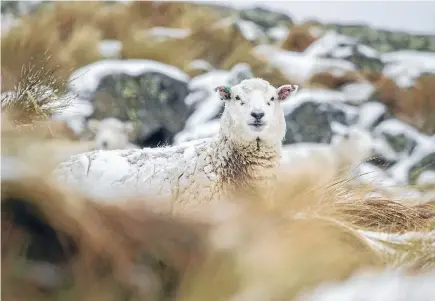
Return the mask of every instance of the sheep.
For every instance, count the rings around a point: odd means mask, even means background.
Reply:
[[[286,129],[284,113],[280,103],[286,100],[297,92],[299,86],[288,84],[275,88],[268,82],[260,78],[247,79],[232,87],[218,86],[215,91],[224,103],[224,110],[220,120],[220,131],[216,136],[197,140],[176,145],[157,148],[144,148],[140,150],[124,150],[94,151],[75,156],[60,164],[54,171],[54,175],[64,184],[75,185],[86,193],[97,197],[104,196],[106,200],[130,195],[143,197],[159,195],[165,201],[169,195],[171,202],[163,201],[156,205],[159,210],[168,210],[174,213],[185,212],[225,198],[230,194],[242,191],[265,195],[270,191],[276,177],[275,172],[280,160],[282,144]]]
[[[363,129],[361,129],[357,126],[351,126],[344,132],[333,137],[331,144],[320,144],[315,143],[293,144],[283,147],[283,154],[281,160],[280,169],[284,173],[293,173],[298,172],[299,166],[307,170],[309,169],[316,173],[320,183],[329,183],[340,178],[355,176],[358,170],[359,165],[372,155],[373,151],[373,139],[369,133]],[[319,166],[322,166],[322,172],[318,173]]]
[[[113,117],[109,117],[102,120],[92,119],[88,120],[88,128],[95,136],[96,149],[110,150],[121,149],[136,149],[141,147],[134,144],[129,141],[131,136],[133,135],[134,129],[133,123],[131,121],[123,122],[118,119]]]

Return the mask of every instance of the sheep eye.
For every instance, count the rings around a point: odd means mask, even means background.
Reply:
[[[239,96],[238,95],[234,98],[237,100],[241,100]]]
[[[270,101],[274,101],[275,99],[273,96],[270,100]]]

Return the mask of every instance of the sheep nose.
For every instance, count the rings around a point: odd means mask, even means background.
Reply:
[[[251,116],[255,118],[256,120],[260,120],[265,114],[264,112],[251,112]]]
[[[102,143],[102,147],[105,149],[107,149],[108,145],[107,141],[105,141]]]

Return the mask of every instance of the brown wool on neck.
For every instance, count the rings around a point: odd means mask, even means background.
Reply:
[[[275,174],[275,170],[278,160],[279,152],[275,147],[266,145],[262,140],[258,138],[250,143],[240,145],[229,143],[227,136],[222,138],[225,142],[230,144],[230,151],[224,160],[226,161],[225,167],[219,170],[219,173],[223,183],[229,190],[242,191],[251,191],[252,193],[257,194],[261,191],[271,190],[263,188],[270,186],[265,183],[273,181]]]

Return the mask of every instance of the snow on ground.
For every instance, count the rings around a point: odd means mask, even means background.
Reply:
[[[360,106],[358,122],[356,123],[363,128],[368,129],[370,129],[374,124],[386,111],[386,106],[381,103],[373,101],[370,101]]]
[[[277,68],[290,79],[302,82],[306,81],[314,74],[320,72],[332,70],[337,70],[345,72],[348,71],[356,71],[355,65],[351,62],[339,59],[320,58],[293,51],[286,51],[278,48],[278,47],[270,45],[257,45],[253,50],[254,55],[268,62],[272,66]]]
[[[215,119],[200,125],[189,130],[183,131],[175,135],[174,140],[174,145],[178,145],[178,144],[198,139],[206,138],[214,136],[218,134],[219,133],[220,125],[220,121],[217,119]]]
[[[166,39],[164,38],[177,39],[182,39],[187,37],[191,34],[191,30],[189,29],[179,28],[159,27],[153,27],[151,28],[146,30],[146,33],[154,37],[161,38]]]
[[[214,68],[208,61],[200,59],[198,59],[189,63],[189,64],[187,68],[190,70],[199,70],[210,71],[214,69]]]
[[[422,172],[417,179],[416,184],[419,186],[435,186],[435,171],[428,170],[423,172]]]
[[[356,115],[359,109],[345,104],[347,99],[344,93],[339,91],[334,91],[326,89],[306,89],[300,89],[297,94],[296,94],[289,99],[285,101],[281,104],[285,114],[286,115],[290,113],[298,107],[303,104],[307,102],[316,102],[320,104],[329,104],[333,106],[340,105],[340,109],[344,109],[349,116]]]
[[[286,39],[288,35],[289,31],[290,30],[286,27],[282,26],[280,27],[276,27],[270,28],[267,32],[268,36],[277,41],[282,41]]]
[[[395,63],[399,62],[404,63],[418,63],[422,65],[427,64],[435,67],[435,53],[431,52],[418,51],[412,50],[400,50],[402,51],[397,51],[381,54],[381,58],[384,63]]]
[[[404,51],[399,51],[382,54],[381,57],[382,61],[386,64],[382,71],[387,76],[394,80],[399,87],[408,88],[413,86],[415,80],[423,73],[435,73],[435,53],[409,50],[402,50]]]
[[[19,23],[19,20],[12,15],[14,14],[2,14],[1,17],[1,35],[4,35],[11,29]]]
[[[403,159],[396,164],[391,167],[388,171],[391,176],[400,184],[404,184],[404,185],[408,184],[409,169],[420,161],[424,157],[434,152],[435,147],[435,143],[429,141],[425,141],[425,143],[418,144],[409,157]]]
[[[220,110],[222,105],[222,101],[214,90],[218,86],[226,84],[230,77],[230,72],[222,70],[217,70],[198,76],[192,79],[189,83],[189,89],[193,91],[198,90],[207,92],[207,96],[201,101],[195,111],[188,119],[186,123],[185,129],[188,130],[197,126],[201,126],[209,120],[218,114]]]
[[[64,120],[77,135],[79,135],[85,130],[86,124],[85,119],[93,113],[94,109],[90,101],[71,95],[71,99],[73,99],[68,107],[57,113],[53,114],[53,119],[58,120]]]
[[[312,56],[316,57],[323,56],[333,51],[341,48],[346,50],[350,49],[346,46],[351,46],[357,44],[357,39],[347,36],[338,33],[332,30],[325,32],[321,37],[306,48],[303,53],[307,56]],[[338,48],[337,45],[344,45]]]
[[[118,40],[102,40],[99,44],[99,49],[100,55],[104,58],[119,58],[122,47],[122,42]]]
[[[124,73],[132,76],[136,76],[142,73],[149,72],[155,72],[164,73],[173,78],[180,81],[186,82],[190,81],[190,77],[179,69],[173,66],[155,61],[142,59],[115,60],[107,59],[87,65],[76,70],[72,73],[69,79],[71,90],[80,96],[87,96],[91,92],[96,90],[101,78],[111,74]]]
[[[322,284],[311,293],[306,292],[300,296],[297,300],[302,301],[314,300],[319,301],[347,301],[351,300],[368,301],[422,301],[431,300],[435,293],[435,271],[426,272],[422,274],[408,275],[397,269],[388,269],[382,272],[368,271],[361,271],[343,282],[329,283]]]
[[[344,85],[340,90],[344,93],[346,98],[348,102],[357,105],[359,105],[365,102],[374,93],[375,89],[375,87],[370,82],[366,81],[366,82],[357,82]]]
[[[383,122],[377,127],[373,133],[375,136],[379,136],[383,133],[387,133],[393,136],[404,134],[408,137],[412,137],[418,144],[428,144],[426,143],[432,144],[433,142],[429,137],[419,132],[412,126],[400,121],[396,119],[391,119]]]
[[[284,145],[282,149],[282,157],[281,162],[285,164],[289,163],[293,163],[300,162],[300,160],[305,160],[310,158],[314,153],[321,152],[326,153],[330,147],[330,144],[318,143],[295,143],[297,144]]]
[[[238,25],[244,38],[248,40],[249,41],[254,41],[263,37],[264,37],[264,33],[260,27],[258,25],[251,21],[239,20],[236,24]]]

